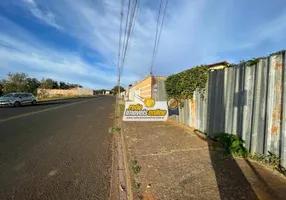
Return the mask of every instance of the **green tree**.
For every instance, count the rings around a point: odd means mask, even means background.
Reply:
[[[106,90],[104,89],[99,89],[101,90],[97,90],[96,93],[99,94],[104,94]]]
[[[34,93],[32,94],[37,95],[37,89],[39,88],[40,84],[40,82],[35,78],[27,78],[26,83],[26,87],[25,91],[27,92]]]
[[[82,86],[78,84],[69,84],[68,82],[67,86],[68,84],[69,89],[72,88],[78,88],[76,87],[82,88]]]
[[[69,87],[66,83],[61,81],[59,84],[59,88],[62,89],[68,89]]]
[[[118,92],[118,86],[117,86],[113,87],[113,89],[111,91],[112,94],[116,95]],[[120,92],[126,91],[125,90],[121,85],[120,87]]]
[[[57,81],[53,81],[53,89],[59,89],[59,85]]]
[[[53,89],[54,85],[54,81],[52,79],[48,78],[49,79],[42,79],[41,81],[40,88],[45,89]]]
[[[26,86],[28,75],[24,73],[18,73],[12,74],[14,73],[8,73],[7,76],[8,76],[7,79],[3,79],[2,81],[3,93],[18,92],[25,92],[26,90]]]
[[[3,87],[2,80],[0,80],[0,96],[3,95]]]

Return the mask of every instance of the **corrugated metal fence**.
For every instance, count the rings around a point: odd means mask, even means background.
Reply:
[[[283,166],[286,166],[286,82],[285,78],[286,76],[285,53],[276,55],[272,55],[267,58],[260,59],[256,65],[250,66],[242,64],[220,70],[210,72],[208,86],[205,92],[204,99],[202,98],[200,93],[196,91],[192,100],[185,100],[183,108],[179,110],[179,116],[172,116],[172,118],[196,129],[211,134],[221,132],[236,134],[244,139],[246,147],[252,152],[267,154],[268,150],[281,157]]]
[[[166,99],[165,83],[165,81],[163,80],[158,80],[160,81],[156,81],[158,82],[152,86],[152,97],[157,101],[165,101]]]

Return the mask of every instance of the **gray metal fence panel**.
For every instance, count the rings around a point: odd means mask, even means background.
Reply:
[[[255,67],[251,66],[245,65],[244,82],[245,99],[245,104],[243,108],[243,115],[244,115],[242,123],[242,128],[243,126],[242,133],[242,137],[244,141],[245,139],[245,146],[249,149],[250,149],[251,137],[252,119],[253,107],[254,87],[254,80]]]
[[[219,121],[218,128],[218,132],[225,132],[225,126],[224,128],[225,120],[225,87],[225,79],[226,73],[225,75],[225,70],[219,70],[219,87],[218,85],[219,93],[219,102],[217,107],[218,109],[218,116],[220,120]]]
[[[163,80],[161,80],[157,82],[153,87],[152,94],[152,98],[156,99],[154,100],[157,101],[164,101],[168,98],[167,97],[165,89],[165,81]]]
[[[256,69],[255,70],[255,83],[254,87],[255,89],[253,99],[254,97],[253,103],[254,101],[252,117],[251,142],[251,146],[250,148],[252,152],[261,153],[263,153],[263,143],[265,135],[265,130],[264,132],[265,124],[265,112],[266,100],[267,84],[266,80],[267,72],[267,60],[260,60],[260,62],[255,66],[251,66]]]
[[[214,118],[215,114],[214,115],[215,107],[215,93],[216,87],[215,82],[216,84],[216,77],[217,73],[215,70],[214,72],[210,72],[209,79],[209,91],[208,98],[209,96],[208,111],[208,133],[211,134],[215,131],[213,131]]]
[[[281,155],[280,155],[283,167],[284,166],[286,166],[286,57],[284,53],[282,62],[283,64],[283,68],[282,85],[282,117],[281,134],[281,144],[280,142],[281,148]]]
[[[204,93],[204,97],[202,99],[203,103],[202,116],[202,123],[203,125],[201,131],[203,132],[207,132],[207,114],[208,98],[207,96],[208,92],[208,87],[207,87]]]
[[[272,143],[272,129],[273,123],[272,118],[273,108],[274,90],[273,91],[274,85],[275,72],[274,69],[275,61],[274,56],[271,56],[270,59],[268,74],[268,85],[267,100],[266,125],[266,138],[265,153],[267,153],[269,151],[273,150]]]
[[[186,99],[184,103],[185,107],[185,124],[188,125],[189,125],[190,112],[189,111],[189,101],[187,100]]]
[[[226,96],[225,109],[225,132],[227,133],[231,133],[232,131],[232,126],[233,110],[233,106],[234,88],[234,74],[235,68],[231,67],[233,68],[227,68],[223,71],[226,71],[226,80],[227,84],[225,84],[226,86]]]
[[[196,105],[197,113],[196,111],[197,117],[196,116],[197,125],[196,123],[197,127],[194,127],[199,130],[200,130],[201,116],[200,114],[202,113],[200,113],[201,107],[199,95],[194,96],[197,98],[195,98],[196,100]]]
[[[239,68],[240,67],[236,66],[233,68],[235,69],[234,76],[235,80],[234,78],[234,83],[233,102],[232,123],[232,131],[230,133],[237,135],[237,122],[238,118],[237,120],[238,110],[238,100],[239,84]]]
[[[236,94],[237,96],[237,135],[241,137],[242,137],[242,132],[243,128],[242,124],[244,115],[243,112],[243,108],[245,104],[245,97],[246,95],[244,90],[244,86],[243,85],[244,81],[245,65],[243,64],[241,64],[237,66],[238,68],[238,93]]]
[[[199,113],[200,111],[200,121],[199,130],[203,131],[204,133],[204,112],[205,104],[204,99],[203,99],[201,94],[199,94],[200,108]]]
[[[280,54],[275,56],[274,69],[274,85],[273,92],[274,90],[273,106],[272,121],[273,121],[271,130],[271,134],[272,138],[271,145],[273,147],[272,152],[273,152],[277,155],[281,154],[280,153],[280,142],[281,126],[282,120],[281,122],[282,112],[282,92],[283,86],[282,88],[283,82],[282,83],[283,67],[283,60],[282,62],[283,57],[282,54]]]
[[[230,80],[228,79],[229,71],[227,70],[220,70],[223,71],[224,75],[223,76],[223,81],[222,85],[223,85],[222,103],[221,108],[222,110],[221,114],[222,113],[221,117],[223,120],[223,122],[221,124],[221,130],[222,132],[226,132],[226,126],[227,114],[227,110],[226,106],[227,107],[226,103],[228,100],[228,84],[224,84],[225,81],[226,83]]]

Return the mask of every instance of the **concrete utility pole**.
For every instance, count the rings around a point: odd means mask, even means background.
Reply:
[[[120,19],[121,17],[120,21],[120,24],[119,39],[118,57],[118,68],[117,66],[118,74],[118,80],[117,84],[118,88],[118,98],[120,98],[120,76],[121,72],[120,67],[120,56],[121,46],[121,42],[122,26],[123,15],[123,1],[121,1],[121,8]]]
[[[118,98],[120,98],[120,73],[118,76]]]

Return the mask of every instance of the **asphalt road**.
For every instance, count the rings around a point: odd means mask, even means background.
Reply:
[[[25,114],[27,113],[39,111],[50,108],[54,108],[54,107],[72,103],[77,102],[84,100],[86,100],[92,98],[98,98],[96,97],[85,97],[81,98],[78,98],[61,100],[45,101],[39,102],[35,105],[31,106],[32,105],[24,105],[18,108],[14,107],[7,107],[1,106],[0,109],[0,120],[9,118],[15,116]]]
[[[110,178],[109,171],[111,164],[111,135],[107,129],[112,126],[112,115],[114,111],[115,97],[103,96],[105,97],[76,99],[46,103],[42,105],[17,108],[0,108],[0,200],[9,199],[46,199],[50,200],[55,199],[60,200],[71,199],[107,199],[109,190],[109,184]]]

